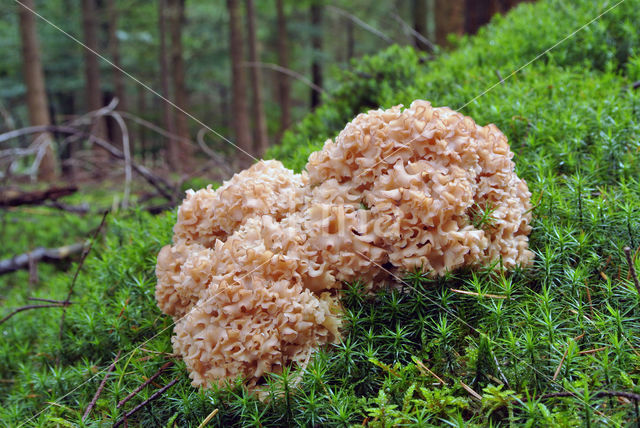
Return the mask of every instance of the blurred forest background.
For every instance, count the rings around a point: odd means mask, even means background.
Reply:
[[[173,184],[162,177],[171,177],[180,184],[196,176],[220,181],[264,154],[268,147],[279,142],[285,130],[320,105],[341,71],[348,70],[352,59],[377,52],[393,44],[413,45],[427,62],[455,42],[455,35],[473,34],[496,13],[503,13],[523,0],[397,0],[393,1],[251,0],[204,1],[190,0],[110,0],[54,1],[20,0],[0,11],[0,42],[4,54],[0,59],[0,134],[0,176],[7,201],[7,188],[21,183],[48,182],[62,178],[73,183],[94,179],[120,181],[141,175],[161,193],[169,193]],[[12,194],[19,202],[35,195]],[[36,200],[52,194],[37,194]],[[127,188],[124,203],[130,197]]]

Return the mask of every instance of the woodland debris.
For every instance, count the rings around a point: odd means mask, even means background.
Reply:
[[[113,371],[121,353],[121,351],[119,351],[114,360],[107,370],[104,377],[97,390],[93,398],[86,409],[82,417],[82,421],[85,421],[95,405],[102,391],[111,372]]]
[[[174,364],[173,361],[169,361],[162,366],[157,372],[140,385],[133,391],[123,399],[117,404],[117,408],[119,408],[132,398],[145,387],[155,380],[163,371]]]
[[[116,422],[113,426],[115,428],[123,424],[130,417],[142,408],[144,407],[152,401],[156,399],[160,396],[170,388],[176,383],[178,382],[178,378],[175,378],[165,386],[158,390],[154,393],[146,400],[141,403],[133,409],[125,414],[120,420]]]
[[[23,269],[28,269],[30,263],[47,262],[57,262],[68,258],[82,252],[84,248],[89,244],[85,241],[72,244],[56,248],[49,248],[39,247],[29,252],[18,255],[8,259],[0,260],[0,275]]]
[[[635,268],[635,267],[631,253],[631,249],[628,247],[624,247],[623,251],[624,251],[629,267],[629,271],[631,276],[633,279],[635,286],[638,291],[638,292],[640,296],[640,282],[636,273]]]
[[[55,201],[60,198],[77,192],[78,188],[75,186],[68,186],[64,187],[53,187],[43,190],[37,190],[28,192],[24,192],[10,189],[0,190],[0,207],[12,207],[24,205],[40,205],[47,201]]]

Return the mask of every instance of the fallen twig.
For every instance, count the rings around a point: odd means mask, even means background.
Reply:
[[[147,399],[141,403],[133,409],[125,414],[122,418],[113,425],[114,428],[118,427],[122,424],[130,417],[138,411],[149,403],[157,398],[176,383],[178,382],[178,378],[175,378],[165,386],[158,390],[154,393]]]
[[[640,283],[637,275],[635,270],[635,266],[631,255],[631,249],[625,246],[623,250],[626,256],[629,267],[629,271],[634,283],[640,297]]]
[[[56,248],[49,249],[41,247],[35,249],[27,253],[21,254],[8,259],[0,260],[0,275],[28,268],[30,263],[45,262],[52,262],[59,261],[81,252],[87,245],[86,241]]]
[[[413,356],[412,355],[412,359],[416,364],[418,368],[423,374],[424,376],[424,370],[440,382],[441,385],[446,385],[446,382],[437,375],[423,364],[417,357]]]
[[[69,287],[66,299],[65,298],[64,302],[70,302],[71,297],[80,271],[85,261],[87,256],[91,250],[96,239],[98,235],[102,229],[105,223],[108,214],[108,210],[103,216],[100,224],[94,233],[87,247],[83,253],[75,272]],[[66,305],[64,307],[60,322],[58,339],[61,341],[66,313]],[[59,354],[58,359],[59,361]]]
[[[44,298],[28,297],[27,300],[36,301],[41,301],[50,303],[63,304],[71,304],[74,302],[69,302],[58,300],[48,299]]]
[[[611,396],[622,397],[626,398],[630,400],[640,400],[640,394],[630,392],[622,391],[600,391],[596,393],[595,392],[594,397],[607,397]],[[550,393],[539,396],[538,398],[542,399],[563,397],[567,397],[576,396],[576,393],[567,391],[562,392]]]
[[[18,313],[24,311],[34,309],[46,308],[55,307],[65,307],[72,303],[69,302],[68,304],[58,304],[36,305],[28,305],[20,307],[16,309],[10,313],[0,320],[0,324],[4,323],[6,321]]]
[[[209,423],[218,412],[219,410],[216,408],[206,417],[198,427],[199,428],[204,428],[208,422]]]
[[[38,205],[43,203],[46,201],[54,201],[59,198],[75,193],[79,189],[75,186],[68,186],[66,187],[52,187],[48,189],[28,192],[23,192],[12,190],[6,190],[0,193],[0,207],[12,207],[24,205]]]
[[[508,297],[503,295],[498,295],[486,293],[480,294],[482,293],[473,292],[465,290],[454,289],[452,288],[449,290],[455,293],[469,295],[480,297],[486,297],[500,299],[505,299]]]
[[[140,385],[126,397],[117,404],[117,408],[119,408],[132,398],[145,387],[155,380],[164,370],[174,364],[173,361],[169,361],[162,366],[157,372]]]
[[[483,400],[482,399],[482,396],[481,396],[470,387],[460,380],[459,381],[459,382],[464,389],[475,399],[479,401]]]
[[[45,132],[69,134],[78,136],[89,139],[93,143],[105,150],[113,157],[120,160],[125,160],[125,154],[105,140],[85,131],[83,131],[75,127],[59,125],[59,126],[49,125],[51,126],[32,126],[0,134],[0,143],[19,137],[19,136]],[[131,161],[131,168],[154,187],[165,197],[171,200],[176,198],[175,191],[172,186],[165,180],[153,174],[145,167]]]
[[[121,351],[119,351],[114,360],[112,364],[110,365],[93,398],[86,409],[82,417],[83,423],[95,405],[102,391],[111,372],[113,371],[121,353]]]

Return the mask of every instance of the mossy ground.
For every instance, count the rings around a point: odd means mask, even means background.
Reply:
[[[622,247],[632,247],[636,269],[640,272],[640,140],[640,91],[631,88],[640,77],[639,37],[640,13],[637,2],[629,0],[462,109],[480,124],[494,122],[509,136],[519,175],[528,181],[534,206],[530,247],[536,254],[534,267],[503,274],[489,266],[476,272],[461,271],[433,280],[418,272],[408,272],[403,287],[365,296],[357,283],[349,285],[343,296],[346,329],[343,343],[319,351],[304,370],[297,369],[268,378],[269,401],[261,402],[238,385],[207,391],[193,389],[180,359],[120,410],[115,405],[171,358],[171,321],[154,305],[155,255],[170,240],[175,214],[156,216],[134,212],[110,217],[104,234],[83,267],[67,312],[62,340],[57,339],[61,308],[20,313],[0,327],[0,419],[6,425],[108,426],[175,377],[179,381],[163,395],[130,418],[130,425],[196,426],[215,409],[219,409],[211,424],[274,426],[293,425],[450,426],[559,426],[636,425],[639,415],[634,399],[604,394],[611,391],[640,393],[640,297],[631,278]],[[297,170],[303,167],[309,152],[317,149],[359,111],[378,106],[386,107],[418,98],[458,108],[586,22],[615,3],[595,0],[568,2],[545,0],[533,5],[523,4],[505,18],[498,17],[475,38],[459,40],[457,50],[425,62],[411,49],[394,47],[353,64],[352,70],[338,74],[339,84],[324,105],[285,135],[283,143],[270,153]],[[25,304],[27,295],[64,300],[74,267],[63,273],[48,272],[39,289],[27,289],[24,277],[3,280],[4,309]],[[65,214],[64,219],[40,220],[32,227],[50,237],[68,228],[82,237],[100,221],[94,217],[77,224]],[[83,424],[82,415],[118,350],[121,356],[89,418]],[[3,231],[19,241],[23,213]],[[15,246],[5,245],[1,254],[16,254]]]

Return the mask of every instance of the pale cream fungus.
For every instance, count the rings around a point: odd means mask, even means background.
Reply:
[[[525,182],[516,176],[507,139],[495,125],[480,127],[471,119],[448,108],[433,108],[427,101],[415,100],[407,110],[399,106],[358,115],[334,140],[328,140],[321,151],[311,154],[305,171],[297,175],[275,160],[261,161],[239,173],[216,190],[189,191],[178,212],[172,246],[165,246],[158,255],[156,297],[161,310],[175,319],[174,351],[183,357],[195,386],[205,387],[241,376],[253,388],[265,373],[278,372],[286,365],[303,363],[317,347],[340,340],[341,311],[338,294],[344,282],[363,280],[371,291],[394,275],[418,268],[435,276],[462,267],[481,266],[499,259],[505,268],[531,264],[534,255],[528,248],[531,215],[530,193]],[[474,228],[473,214],[489,208],[491,222]]]

